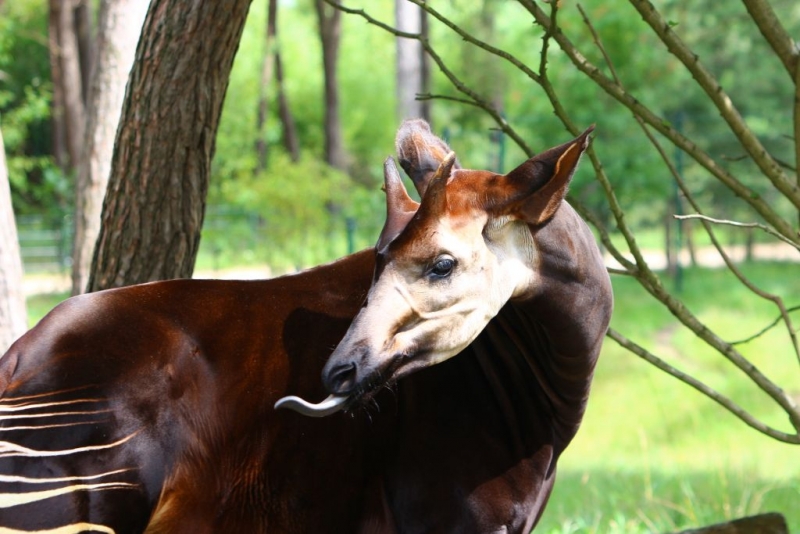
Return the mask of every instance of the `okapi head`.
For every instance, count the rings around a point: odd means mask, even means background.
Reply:
[[[575,139],[531,158],[507,174],[457,168],[455,156],[443,141],[432,134],[425,121],[407,121],[398,133],[397,146],[401,164],[413,181],[422,198],[419,204],[410,199],[391,157],[384,164],[387,218],[376,247],[377,260],[374,279],[365,304],[323,369],[322,379],[331,396],[317,406],[292,397],[280,403],[309,415],[327,415],[360,400],[369,399],[379,387],[390,384],[411,373],[453,357],[469,345],[510,299],[527,300],[541,291],[535,233],[552,219],[561,205],[581,155],[587,147],[590,128]]]

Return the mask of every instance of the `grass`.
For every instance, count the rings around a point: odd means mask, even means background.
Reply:
[[[561,459],[556,487],[536,532],[555,533],[604,533],[671,532],[770,511],[784,513],[791,531],[800,533],[800,447],[763,436],[704,396],[607,340],[598,365],[587,414],[580,432]],[[711,350],[652,299],[646,297],[634,280],[614,277],[616,301],[614,327],[678,367],[708,383],[778,428],[791,432],[786,416],[761,392],[721,356]],[[681,297],[697,316],[725,339],[740,339],[760,330],[778,315],[773,306],[755,299],[724,270],[687,269]],[[755,342],[739,347],[744,355],[792,395],[800,392],[800,367],[789,347],[786,332],[775,329]],[[800,279],[797,264],[757,263],[742,268],[759,286],[785,295],[789,306],[800,303]]]
[[[608,340],[600,357],[586,418],[580,432],[562,457],[556,487],[536,533],[622,533],[671,532],[769,511],[783,513],[792,532],[800,532],[800,446],[783,444],[756,432],[713,402]],[[612,325],[627,336],[723,392],[779,429],[791,430],[785,416],[738,371],[684,328],[630,278],[614,277],[616,309]],[[681,297],[695,314],[725,339],[740,339],[760,330],[778,315],[773,306],[748,294],[725,270],[686,269]],[[800,366],[788,346],[788,336],[777,328],[752,343],[739,347],[743,354],[793,396],[800,392]],[[755,263],[742,268],[760,287],[786,296],[788,306],[800,304],[800,278],[796,264]],[[38,295],[28,300],[31,324],[68,295]],[[793,316],[800,323],[800,311]]]

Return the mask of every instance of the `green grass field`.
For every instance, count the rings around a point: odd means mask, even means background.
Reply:
[[[755,431],[705,397],[607,339],[598,367],[586,417],[578,436],[562,458],[554,494],[536,532],[557,533],[605,533],[670,532],[769,511],[783,512],[792,532],[800,532],[800,446],[780,443]],[[721,356],[714,353],[641,290],[633,279],[614,277],[615,313],[612,326],[673,364],[702,379],[781,430],[792,431],[786,417],[761,393]],[[778,315],[772,306],[753,297],[724,270],[687,270],[681,296],[693,312],[726,339],[741,339],[758,331]],[[788,335],[778,329],[739,349],[764,373],[797,398],[800,387],[800,365],[788,346]],[[744,271],[760,286],[787,296],[787,306],[800,304],[800,265],[763,263],[744,266]],[[793,315],[800,322],[800,312]]]
[[[547,533],[617,533],[670,532],[763,512],[776,511],[785,514],[792,532],[800,532],[800,446],[783,444],[756,432],[710,400],[607,339],[599,364],[584,425],[560,462],[557,483],[549,505],[536,531]],[[709,383],[776,427],[787,431],[791,428],[782,413],[722,357],[712,352],[640,289],[633,279],[614,277],[615,313],[612,326],[673,364]],[[755,299],[724,270],[687,269],[684,274],[683,298],[692,311],[726,339],[740,339],[756,332],[775,318],[778,313],[768,303]],[[777,329],[740,349],[758,367],[796,398],[800,397],[800,365],[789,348],[787,334]],[[789,306],[800,304],[800,266],[786,263],[758,263],[742,267],[761,287],[785,295]],[[28,300],[31,325],[66,294],[35,296]],[[793,316],[800,323],[800,311]]]

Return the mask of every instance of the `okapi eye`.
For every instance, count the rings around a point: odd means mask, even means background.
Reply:
[[[448,257],[444,257],[436,260],[436,261],[429,271],[431,275],[438,278],[442,278],[446,277],[450,275],[455,265],[455,259]]]

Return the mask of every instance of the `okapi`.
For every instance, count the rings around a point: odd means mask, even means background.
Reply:
[[[388,216],[376,248],[294,275],[263,281],[172,280],[77,296],[62,303],[11,347],[0,361],[0,532],[307,533],[528,532],[536,524],[553,486],[557,460],[578,429],[586,405],[592,374],[613,306],[609,278],[590,230],[563,198],[590,133],[534,157],[506,175],[460,169],[449,149],[422,121],[406,121],[397,135],[399,158],[421,195],[419,204],[409,198],[391,158],[384,166]],[[301,399],[323,399],[315,405]]]

